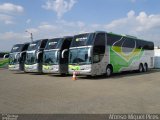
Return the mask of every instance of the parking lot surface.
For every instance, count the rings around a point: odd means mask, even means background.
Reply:
[[[116,74],[110,78],[106,78],[101,76],[95,78],[83,77],[78,77],[78,81],[72,81],[72,76],[68,76],[64,77],[57,75],[41,75],[37,74],[13,72],[6,69],[0,69],[0,113],[20,113],[31,114],[38,113],[53,114],[60,113],[64,114],[77,113],[79,114],[84,113],[90,114],[95,113],[99,114],[108,113],[160,113],[160,70],[152,70],[146,73],[131,73],[133,72],[126,73]]]

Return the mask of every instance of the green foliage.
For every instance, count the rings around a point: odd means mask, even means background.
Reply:
[[[7,65],[9,61],[9,59],[1,59],[0,62],[0,68],[1,68]]]

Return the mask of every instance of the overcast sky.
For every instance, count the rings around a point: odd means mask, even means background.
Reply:
[[[10,50],[13,45],[17,43],[21,43],[30,41],[30,37],[29,33],[25,32],[27,30],[33,33],[33,40],[44,38],[51,38],[77,34],[79,33],[95,31],[102,31],[113,32],[119,34],[127,34],[135,36],[147,40],[154,41],[156,45],[160,45],[160,0],[0,0],[0,51],[6,51]]]

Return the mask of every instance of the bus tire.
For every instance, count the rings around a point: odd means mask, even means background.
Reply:
[[[139,66],[138,72],[140,73],[143,72],[143,66],[142,62]]]
[[[147,72],[148,70],[148,64],[146,62],[144,65],[144,72]]]
[[[106,77],[110,77],[111,76],[113,71],[112,66],[108,65],[106,69]]]

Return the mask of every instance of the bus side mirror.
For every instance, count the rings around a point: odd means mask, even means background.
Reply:
[[[3,59],[9,58],[9,54],[5,54],[3,57]]]
[[[91,48],[89,48],[88,53],[88,57],[91,57]]]
[[[38,53],[37,51],[37,56],[36,56],[38,60],[39,58],[39,54],[43,52],[40,51]]]
[[[22,54],[26,53],[26,51],[22,51],[24,52],[20,52],[20,59],[22,56]]]
[[[62,58],[64,58],[64,53],[68,51],[68,49],[64,49],[62,52]]]

